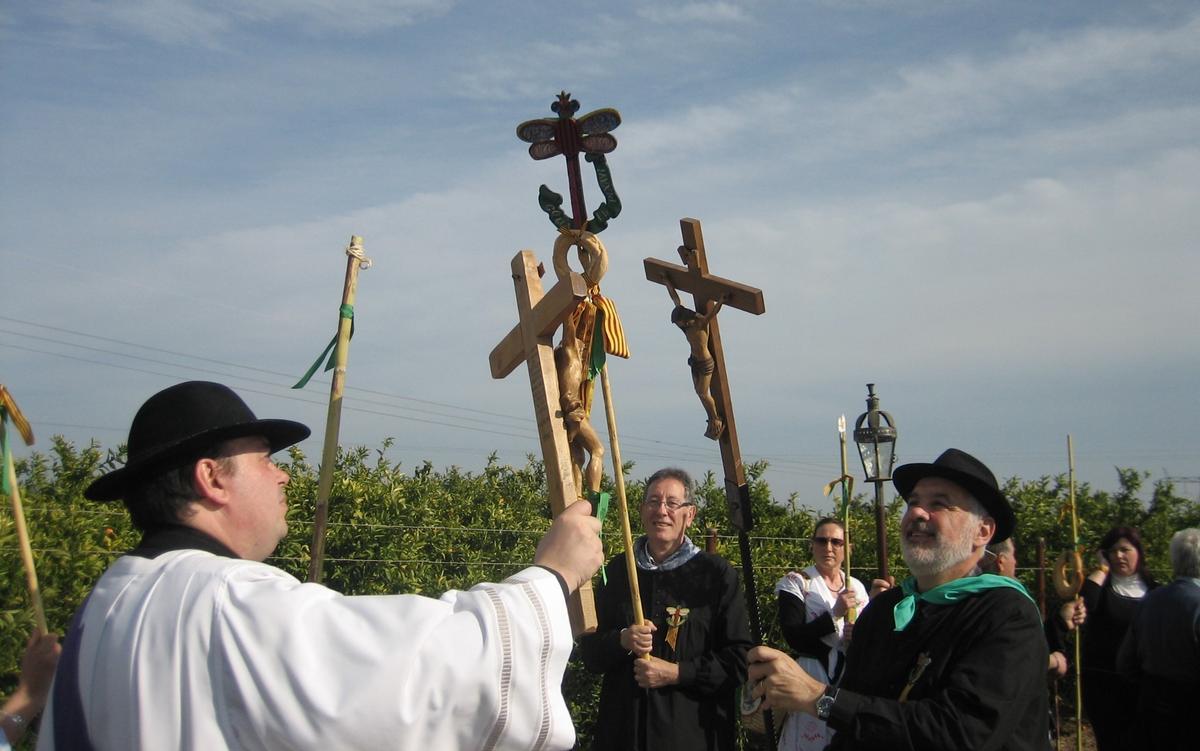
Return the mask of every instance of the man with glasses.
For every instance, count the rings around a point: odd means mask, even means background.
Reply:
[[[665,468],[649,477],[640,511],[644,532],[633,544],[644,623],[634,623],[624,554],[611,559],[606,569],[607,583],[597,590],[598,630],[579,641],[586,668],[604,675],[593,750],[655,750],[736,749],[736,695],[746,676],[746,652],[752,644],[739,577],[725,559],[701,551],[686,535],[696,515],[691,477],[681,469]]]

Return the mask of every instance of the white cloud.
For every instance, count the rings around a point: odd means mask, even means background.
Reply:
[[[654,23],[664,24],[681,23],[711,23],[744,22],[750,20],[743,7],[731,2],[694,2],[671,5],[655,2],[636,9],[638,16]]]
[[[271,0],[245,0],[216,4],[195,0],[67,0],[42,10],[66,25],[80,29],[105,29],[166,45],[192,44],[217,47],[228,34],[242,27],[269,24],[293,25],[310,34],[337,33],[355,35],[375,34],[383,30],[411,25],[429,17],[447,14],[454,6],[453,0],[288,0],[282,3]]]
[[[1091,92],[1091,105],[1099,110],[1084,122],[1070,125],[1087,133],[1109,118],[1144,118],[1144,106],[1131,110],[1127,88],[1152,88],[1144,77],[1187,61],[1200,60],[1200,15],[1177,27],[1091,29],[1058,36],[1027,36],[1011,45],[1007,53],[990,58],[956,55],[904,67],[895,73],[864,72],[864,87],[845,86],[842,78],[830,79],[837,88],[822,88],[820,81],[801,80],[733,94],[716,103],[702,102],[684,111],[665,112],[660,120],[645,120],[629,126],[638,136],[629,140],[637,158],[659,163],[682,153],[701,151],[711,156],[743,148],[743,141],[780,145],[768,158],[784,163],[870,153],[955,133],[987,138],[987,133],[973,134],[979,126],[993,132],[998,121],[1013,124],[1003,131],[1012,138],[1047,121],[1044,117],[1030,117],[1031,112]],[[785,80],[797,75],[785,71]],[[1135,84],[1123,79],[1133,75]]]

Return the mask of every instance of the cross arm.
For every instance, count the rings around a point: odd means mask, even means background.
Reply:
[[[686,267],[652,258],[645,258],[644,267],[647,280],[663,285],[668,280],[678,290],[689,292],[701,299],[720,300],[726,305],[757,315],[762,315],[766,311],[763,295],[760,289],[722,278],[694,271]]]
[[[559,280],[532,309],[533,323],[538,337],[551,336],[575,308],[569,302],[583,300],[587,295],[587,286],[581,275],[571,271],[569,278]],[[503,379],[527,358],[520,324],[518,322],[490,353],[489,360],[491,374],[494,379]]]

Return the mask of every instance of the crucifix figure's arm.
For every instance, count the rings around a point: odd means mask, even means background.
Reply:
[[[677,307],[682,307],[681,299],[675,287],[672,283],[669,276],[664,274],[662,278],[672,300]]]
[[[717,300],[713,306],[712,309],[698,318],[698,323],[700,326],[707,327],[710,322],[714,319],[723,305],[725,297],[723,296],[722,298]]]

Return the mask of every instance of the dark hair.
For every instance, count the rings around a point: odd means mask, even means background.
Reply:
[[[843,532],[843,536],[845,533],[845,524],[841,519],[831,516],[820,518],[813,527],[813,535],[823,526],[830,524],[837,525]]]
[[[143,479],[130,486],[125,493],[124,502],[134,526],[143,532],[158,527],[181,523],[194,512],[189,506],[200,498],[194,484],[194,474],[196,463],[205,458],[213,458],[221,461],[226,469],[230,467],[222,453],[223,443],[208,448],[186,460],[183,465],[173,464],[156,471],[152,471]]]
[[[1136,528],[1125,526],[1119,526],[1111,529],[1102,537],[1099,544],[1100,550],[1111,570],[1111,560],[1109,556],[1109,550],[1122,538],[1126,539],[1136,550],[1138,554],[1138,561],[1135,573],[1151,588],[1156,586],[1156,581],[1146,568],[1146,559],[1140,534]],[[1111,582],[1111,577],[1106,577],[1106,583]]]
[[[685,470],[675,467],[666,467],[655,472],[646,480],[645,487],[646,493],[657,482],[666,479],[674,479],[679,481],[683,485],[685,496],[685,503],[690,504],[694,502],[693,493],[693,482],[690,476]]]
[[[680,305],[674,308],[671,315],[671,323],[678,325],[686,325],[694,321],[700,317],[697,312]]]

